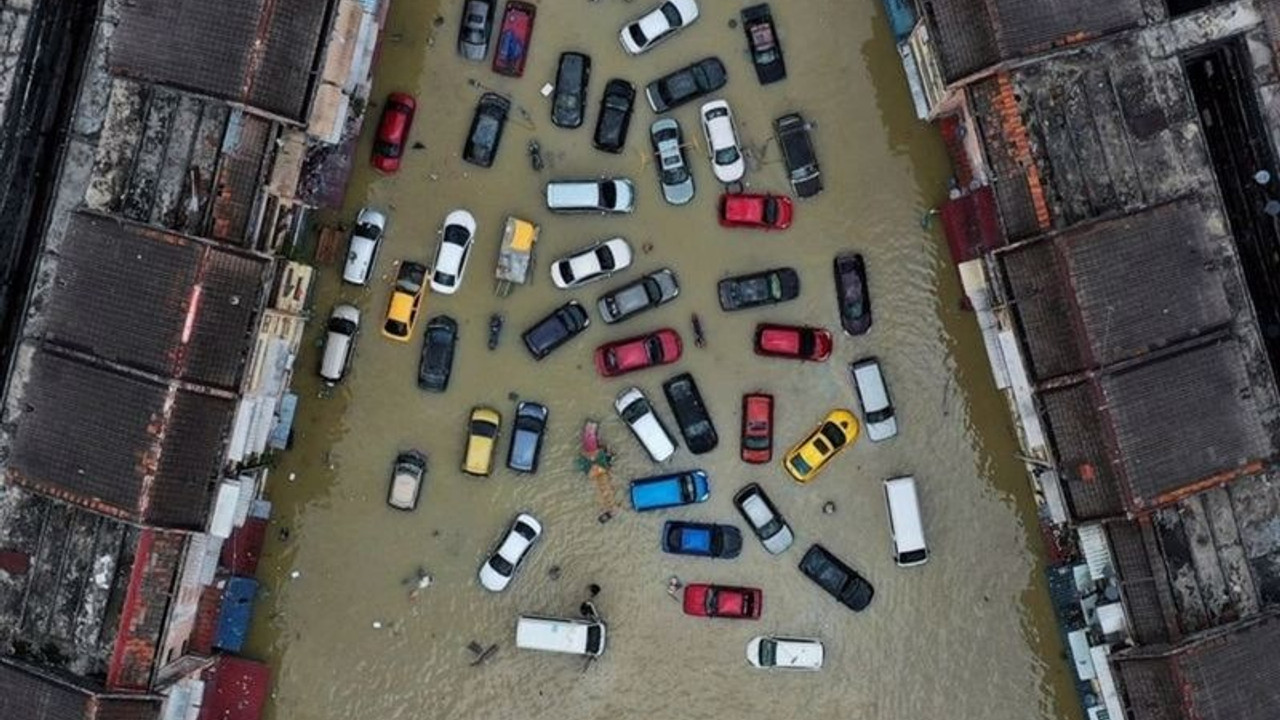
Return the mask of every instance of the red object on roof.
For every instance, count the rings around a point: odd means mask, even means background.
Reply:
[[[941,217],[945,234],[954,264],[959,264],[979,257],[1002,246],[1004,242],[994,194],[990,186],[985,186],[944,204],[941,209]]]
[[[253,577],[256,573],[265,539],[267,520],[260,518],[249,518],[243,525],[235,529],[228,540],[223,544],[220,564],[233,575]]]
[[[30,565],[30,557],[27,553],[10,550],[0,550],[0,570],[12,575],[24,575],[28,572]]]
[[[199,720],[260,720],[270,691],[271,677],[269,667],[262,663],[237,657],[222,655],[205,674],[206,689]]]

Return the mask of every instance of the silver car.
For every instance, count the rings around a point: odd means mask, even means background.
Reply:
[[[476,61],[483,61],[487,54],[492,30],[494,9],[494,0],[468,0],[464,5],[463,18],[460,26],[458,40],[458,53],[467,60]]]
[[[664,268],[647,275],[627,285],[603,294],[598,301],[598,310],[604,323],[615,323],[647,310],[669,302],[678,296],[680,289],[675,275],[671,269]]]
[[[683,205],[688,203],[694,198],[695,192],[694,182],[684,156],[682,133],[678,122],[671,118],[661,118],[653,123],[650,130],[651,142],[655,153],[658,157],[658,172],[663,195],[667,203],[674,205]]]

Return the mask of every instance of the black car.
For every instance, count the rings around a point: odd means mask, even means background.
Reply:
[[[571,300],[553,311],[525,332],[522,337],[527,348],[536,360],[541,360],[553,351],[579,334],[589,326],[589,315],[577,300]]]
[[[690,373],[682,373],[670,379],[663,384],[663,391],[675,416],[682,435],[689,450],[695,454],[702,454],[713,450],[718,444],[718,435],[696,384]]]
[[[794,269],[787,267],[782,267],[751,274],[731,277],[720,281],[718,285],[718,295],[721,308],[726,311],[731,311],[778,303],[795,299],[800,293],[800,283],[798,275]]]
[[[421,389],[443,393],[446,390],[450,380],[458,332],[458,326],[455,320],[445,314],[430,319],[426,327],[418,372],[418,384]]]
[[[538,466],[549,410],[543,405],[535,402],[521,401],[517,406],[515,421],[507,458],[507,466],[514,471],[525,473],[536,473]]]
[[[675,71],[652,82],[646,88],[646,95],[649,103],[654,112],[661,113],[720,89],[727,83],[727,76],[724,66],[718,58],[708,57]]]
[[[510,108],[510,100],[495,93],[485,93],[477,105],[463,153],[464,160],[475,165],[486,168],[491,167],[499,147],[505,125]]]
[[[786,77],[786,69],[783,54],[768,3],[745,8],[741,11],[742,25],[745,32],[752,61],[760,84],[764,85],[780,81]]]
[[[466,59],[474,61],[483,61],[487,54],[492,30],[495,0],[466,0],[463,5],[463,17],[460,25],[457,46],[458,53]]]
[[[640,313],[674,300],[679,294],[679,285],[674,272],[668,268],[663,268],[617,289],[605,293],[599,298],[597,306],[602,319],[607,323],[616,323]]]
[[[799,564],[801,572],[842,603],[854,611],[863,611],[871,602],[874,595],[874,588],[867,580],[819,544],[814,544],[807,551]]]
[[[581,126],[584,120],[586,97],[591,65],[591,58],[585,54],[574,52],[565,52],[560,55],[552,103],[551,122],[558,127],[571,129]]]
[[[793,190],[799,198],[806,198],[816,195],[823,190],[823,186],[820,169],[812,143],[809,124],[799,113],[791,113],[775,120],[774,127]]]
[[[607,83],[601,102],[594,135],[593,143],[596,148],[611,153],[619,153],[625,144],[634,106],[635,90],[631,83],[624,80],[615,78]]]
[[[873,323],[872,310],[863,257],[856,253],[844,253],[836,256],[833,262],[838,306],[842,326],[845,332],[854,336],[866,333]]]

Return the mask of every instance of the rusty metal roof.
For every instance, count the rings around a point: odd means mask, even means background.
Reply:
[[[111,73],[164,84],[239,103],[297,121],[305,121],[329,5],[328,0],[228,0],[213,3],[200,0],[134,0],[115,4],[119,21],[112,36],[108,55]]]
[[[159,717],[160,701],[153,697],[128,698],[117,695],[109,697],[96,697],[97,691],[80,680],[33,667],[11,658],[0,657],[0,718],[19,720],[154,720]]]

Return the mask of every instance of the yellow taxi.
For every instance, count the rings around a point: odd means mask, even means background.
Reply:
[[[854,443],[858,435],[859,425],[855,415],[847,409],[834,409],[826,417],[821,424],[803,440],[786,453],[782,464],[787,471],[797,482],[804,483],[811,481],[840,450]]]
[[[462,468],[463,472],[478,476],[488,476],[491,471],[494,452],[501,423],[501,416],[498,411],[487,407],[475,407],[472,411],[468,428],[468,435]]]
[[[382,333],[387,338],[401,342],[408,342],[413,332],[419,312],[421,301],[424,291],[427,269],[424,265],[409,261],[401,261],[393,288]]]

